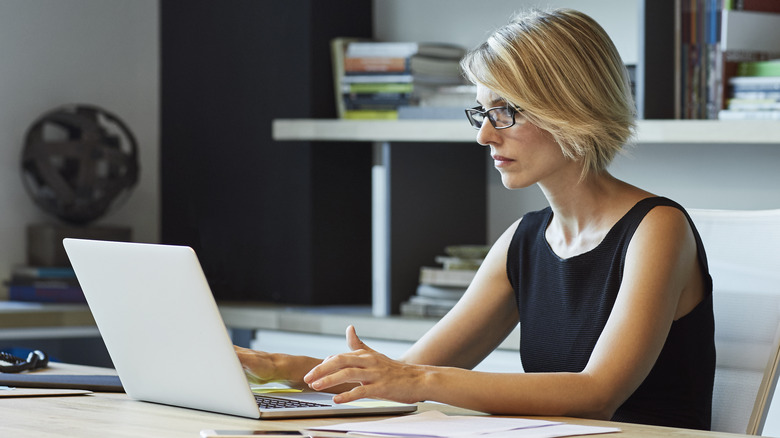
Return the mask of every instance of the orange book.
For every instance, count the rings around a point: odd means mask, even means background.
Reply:
[[[408,58],[398,57],[348,57],[344,59],[344,66],[345,72],[408,72]]]

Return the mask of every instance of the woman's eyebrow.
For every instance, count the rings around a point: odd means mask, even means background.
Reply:
[[[484,104],[480,103],[478,99],[477,101],[477,105],[478,104],[484,108],[488,108],[506,106],[508,103],[505,99],[497,97],[493,98]]]

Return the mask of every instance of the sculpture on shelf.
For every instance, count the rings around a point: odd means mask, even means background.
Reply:
[[[96,226],[91,224],[119,206],[127,200],[139,178],[138,147],[134,136],[125,124],[115,115],[99,107],[89,105],[73,104],[53,109],[37,119],[27,131],[21,161],[21,172],[26,190],[39,208],[62,221],[56,224],[29,224],[27,230],[28,264],[35,266],[68,266],[69,262],[61,243],[64,236],[105,240],[131,241],[132,229],[126,226]]]
[[[86,105],[67,105],[47,112],[32,124],[26,136],[21,166],[25,188],[37,205],[47,212],[71,225],[85,225],[99,218],[125,201],[138,180],[139,171],[137,143],[130,130],[118,117],[98,107]]]

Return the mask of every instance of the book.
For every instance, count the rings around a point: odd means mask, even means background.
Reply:
[[[759,76],[780,77],[780,60],[770,60],[766,61],[748,61],[739,63],[736,74],[739,76]]]
[[[459,64],[460,59],[465,53],[465,49],[456,45],[440,43],[386,42],[339,38],[331,41],[332,61],[340,65],[334,65],[334,86],[337,92],[339,118],[360,119],[398,119],[401,107],[419,107],[421,94],[430,94],[427,90],[435,86],[452,85],[460,85],[464,83]],[[403,118],[418,118],[426,116],[405,110]],[[409,96],[389,98],[388,93],[409,93]],[[384,96],[369,96],[382,93]],[[452,118],[451,113],[446,118]]]
[[[400,304],[400,312],[402,316],[425,317],[436,318],[440,318],[446,315],[452,308],[451,306],[443,306],[435,304],[429,304],[417,303],[409,301],[405,301]]]
[[[408,58],[414,55],[419,55],[431,57],[459,59],[465,55],[465,49],[457,45],[442,43],[397,42],[361,41],[356,41],[349,44],[344,57],[391,57]]]
[[[429,267],[420,267],[420,273],[419,282],[425,284],[443,286],[449,286],[468,287],[476,274],[476,270],[448,270],[443,268]]]
[[[346,119],[361,120],[398,120],[398,111],[390,109],[353,109],[355,110],[345,109],[342,118]]]
[[[8,299],[15,301],[53,302],[70,303],[82,303],[86,301],[74,271],[71,267],[51,267],[17,266],[12,269],[11,278],[6,283],[8,290]]]
[[[457,300],[461,298],[465,292],[467,288],[458,286],[454,287],[448,286],[439,286],[428,284],[419,284],[416,291],[417,296],[449,300]]]
[[[43,302],[70,303],[85,303],[86,301],[82,290],[78,285],[58,284],[53,283],[45,284],[28,284],[8,283],[9,300],[14,301]]]
[[[718,120],[780,120],[780,111],[776,110],[756,110],[752,111],[748,110],[732,110],[727,109],[719,111]]]
[[[780,110],[780,97],[777,98],[757,99],[745,99],[733,98],[728,100],[728,110]]]
[[[441,264],[445,270],[477,270],[484,259],[482,258],[470,258],[447,256],[438,256],[434,258],[436,262]]]
[[[353,94],[377,94],[398,93],[411,94],[414,90],[414,84],[410,83],[394,83],[350,83],[341,85],[341,89],[342,93]]]
[[[414,81],[414,77],[410,74],[403,73],[401,74],[345,74],[342,78],[342,84],[371,83],[369,84],[399,83],[411,83]]]
[[[344,101],[342,98],[342,78],[345,76],[344,65],[345,52],[348,45],[352,42],[360,41],[360,38],[342,37],[338,37],[331,40],[330,45],[331,59],[335,97],[337,117],[342,118],[345,112]]]
[[[12,275],[21,277],[38,278],[75,278],[75,272],[72,267],[46,267],[24,266],[18,266],[13,268]]]
[[[739,10],[759,12],[765,12],[780,13],[780,2],[776,0],[735,0],[735,9]]]
[[[344,70],[346,74],[355,73],[384,73],[388,72],[401,73],[410,73],[409,58],[403,57],[346,57],[344,60]]]
[[[773,91],[780,90],[780,76],[736,76],[729,79],[729,83],[731,86],[733,91]]]
[[[444,248],[445,254],[452,257],[456,257],[472,259],[484,259],[491,248],[489,245],[452,245]]]

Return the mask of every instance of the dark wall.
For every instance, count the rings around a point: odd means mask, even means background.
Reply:
[[[161,120],[162,242],[189,245],[196,250],[217,299],[264,301],[305,304],[369,303],[371,294],[370,199],[371,145],[363,143],[279,142],[271,140],[271,121],[278,118],[336,118],[329,44],[334,36],[371,36],[371,2],[301,0],[272,2],[260,0],[186,1],[161,0]]]

